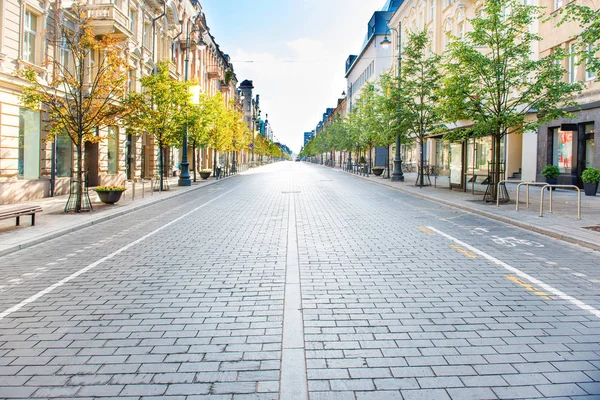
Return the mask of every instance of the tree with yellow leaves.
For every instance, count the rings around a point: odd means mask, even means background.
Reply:
[[[55,69],[48,82],[44,82],[33,68],[28,68],[20,73],[30,84],[23,89],[21,100],[26,107],[36,110],[42,110],[48,114],[47,122],[48,134],[45,140],[52,140],[59,135],[67,135],[76,148],[77,158],[75,172],[76,184],[74,196],[68,204],[73,204],[72,210],[76,212],[82,211],[83,184],[83,150],[85,142],[100,142],[103,138],[96,135],[97,130],[116,124],[124,109],[121,101],[126,89],[126,67],[122,43],[116,38],[110,35],[98,36],[94,33],[92,23],[93,19],[89,17],[85,5],[76,2],[66,14],[72,24],[61,23],[59,32],[55,32],[53,37],[54,45],[62,48],[62,57],[49,57],[48,62]]]

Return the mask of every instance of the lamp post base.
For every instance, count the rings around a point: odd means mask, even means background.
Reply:
[[[404,181],[404,176],[401,167],[401,160],[394,160],[394,170],[391,177],[391,181]]]
[[[181,173],[178,180],[178,186],[191,186],[192,182],[190,178],[189,171],[189,163],[187,162],[182,162],[181,165]]]

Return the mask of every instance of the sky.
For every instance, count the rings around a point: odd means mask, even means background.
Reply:
[[[335,107],[347,85],[344,76],[345,61],[349,54],[359,54],[367,31],[367,25],[373,13],[383,7],[385,0],[200,0],[211,32],[223,52],[230,55],[238,81],[253,80],[254,94],[259,94],[263,120],[267,114],[276,139],[298,153],[303,143],[303,133],[314,129],[328,107]]]

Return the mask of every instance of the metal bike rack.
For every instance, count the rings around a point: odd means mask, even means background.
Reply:
[[[529,187],[532,186],[537,186],[542,187],[547,185],[547,183],[543,182],[522,182],[517,186],[516,205],[516,211],[519,211],[519,203],[520,187],[524,185],[526,186],[526,208],[529,208]]]
[[[500,201],[500,196],[498,195],[500,190],[500,185],[503,184],[505,185],[507,183],[515,183],[513,184],[519,183],[519,187],[522,182],[521,181],[517,181],[505,179],[498,182],[497,187],[497,196],[496,203],[497,207],[499,207]],[[518,202],[518,190],[517,192],[517,204]]]
[[[552,213],[552,192],[553,192],[552,188],[569,188],[576,189],[578,198],[577,205],[577,210],[578,214],[577,219],[580,220],[581,218],[581,189],[574,185],[551,185],[547,184],[542,187],[541,193],[540,208],[540,213],[539,217],[543,216],[544,193],[544,189],[548,188],[550,192],[550,207],[549,212]]]

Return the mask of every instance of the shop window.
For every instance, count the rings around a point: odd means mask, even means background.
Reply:
[[[71,139],[67,134],[63,134],[55,137],[56,145],[56,177],[70,177],[73,163],[73,145]]]
[[[116,174],[118,171],[118,160],[119,146],[118,127],[108,127],[107,146],[107,156],[108,166],[107,170],[108,174]]]
[[[594,167],[594,155],[595,151],[594,134],[594,123],[584,125],[585,150],[585,168]]]
[[[40,113],[29,109],[21,108],[19,114],[18,158],[18,177],[25,179],[38,179],[40,170],[40,149],[41,145],[40,136]]]
[[[564,174],[567,173],[571,173],[572,166],[573,132],[566,131],[562,131],[558,128],[552,128],[553,140],[552,139],[553,146],[552,152],[553,158],[553,165],[558,166],[560,173]]]

